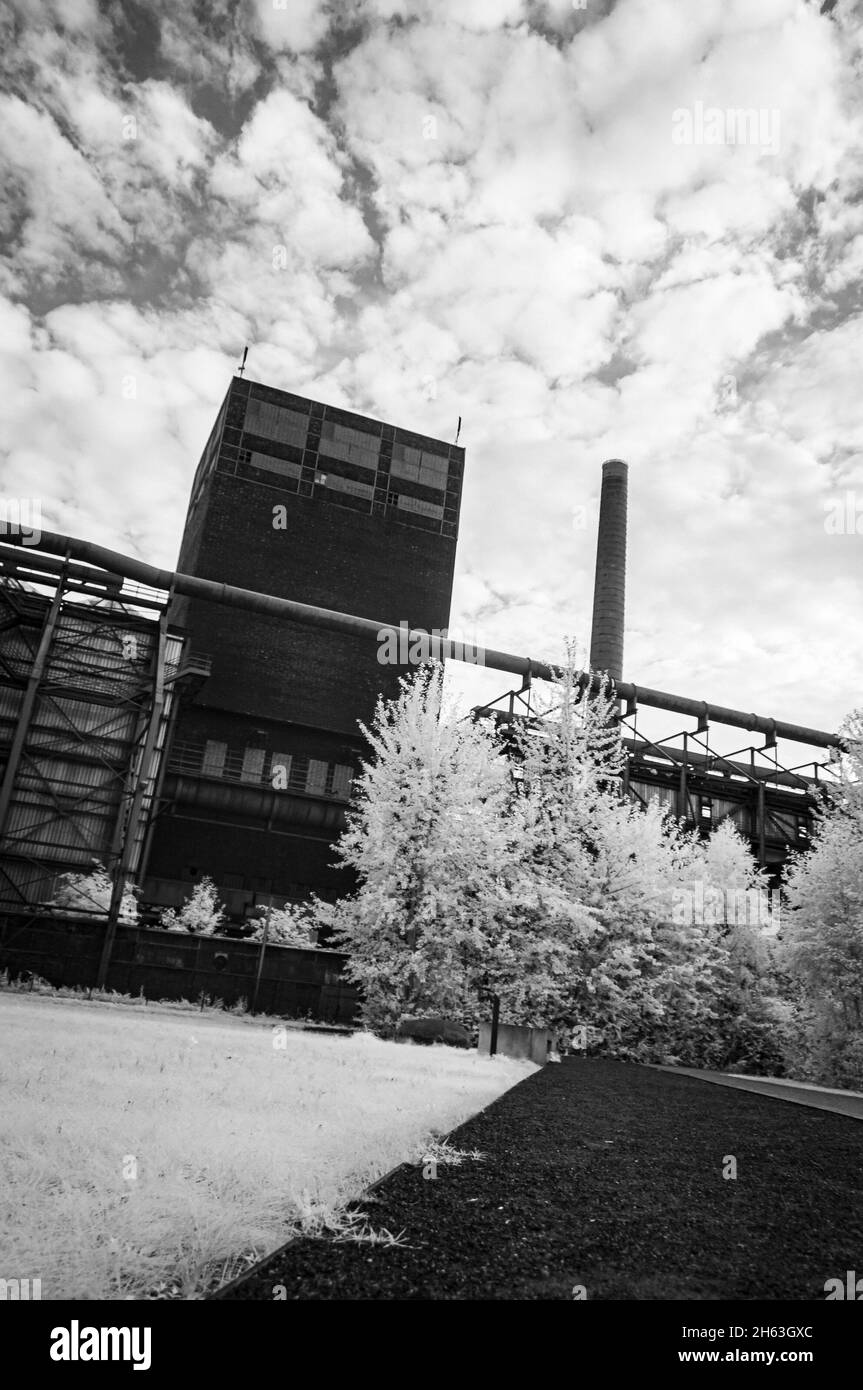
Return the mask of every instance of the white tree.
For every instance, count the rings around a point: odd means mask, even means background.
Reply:
[[[723,961],[720,945],[705,934],[704,923],[692,916],[675,920],[673,907],[686,881],[702,872],[700,847],[694,833],[685,833],[656,802],[643,808],[624,801],[619,780],[624,758],[613,688],[606,684],[586,697],[570,646],[549,706],[522,739],[526,783],[539,802],[542,825],[535,865],[537,872],[554,883],[578,915],[568,921],[564,914],[546,924],[571,960],[569,981],[558,1002],[560,1024],[588,1026],[606,1049],[627,1057],[701,1059],[715,1035],[717,982]]]
[[[255,919],[255,928],[246,939],[254,941],[263,941],[265,929],[268,943],[308,948],[317,942],[317,930],[314,920],[314,909],[308,905],[294,905],[288,904],[281,908],[262,909]]]
[[[782,917],[775,893],[770,893],[768,873],[759,867],[749,844],[730,819],[725,819],[702,844],[700,876],[697,868],[691,889],[695,891],[695,904],[703,916],[705,935],[717,942],[725,958],[724,968],[717,972],[717,1029],[715,1059],[717,1066],[780,1075],[786,1069],[792,1012],[781,966],[781,953],[776,938]]]
[[[476,987],[481,983],[497,992],[523,984],[529,954],[531,982],[537,987],[544,967],[555,968],[554,952],[531,927],[529,908],[536,914],[537,896],[525,867],[532,844],[532,817],[516,790],[511,767],[492,728],[481,721],[458,719],[443,707],[441,667],[429,664],[402,682],[397,700],[378,704],[372,729],[364,729],[373,754],[358,778],[355,806],[337,852],[343,863],[353,868],[361,885],[353,898],[321,911],[336,922],[336,940],[350,951],[350,973],[364,991],[366,1022],[388,1029],[405,1013],[445,1013],[469,1022],[482,1010]],[[536,987],[528,999],[520,996],[520,1007],[536,1006]]]
[[[785,890],[787,906],[783,937],[789,968],[802,990],[801,1021],[805,1046],[799,1059],[815,1079],[842,1085],[863,1085],[863,711],[854,711],[840,730],[846,747],[836,787],[825,793],[818,810],[810,850],[792,856],[786,872]]]
[[[87,874],[70,872],[61,876],[50,904],[70,915],[108,915],[113,889],[113,880],[101,862],[94,859],[92,871]],[[126,924],[136,924],[139,915],[136,891],[126,886],[122,896],[118,920]]]
[[[164,910],[159,918],[161,926],[167,930],[205,935],[214,935],[223,924],[225,919],[215,886],[209,877],[205,875],[195,887],[178,912],[174,908]]]

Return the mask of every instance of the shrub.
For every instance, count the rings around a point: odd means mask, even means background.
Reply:
[[[224,923],[225,917],[220,905],[216,888],[210,877],[204,877],[195,887],[192,893],[178,912],[173,908],[165,910],[160,916],[160,925],[167,930],[206,935],[215,934]]]
[[[70,916],[108,915],[113,888],[113,880],[101,862],[94,859],[94,866],[89,874],[71,872],[61,876],[50,905],[60,909]],[[120,922],[136,924],[139,914],[135,891],[127,887],[122,896],[119,917]]]
[[[304,905],[289,905],[269,910],[269,924],[267,932],[268,943],[309,948],[317,943],[317,930],[313,922],[310,909]],[[247,939],[254,941],[262,941],[267,923],[268,909],[263,909],[256,920],[255,929]]]

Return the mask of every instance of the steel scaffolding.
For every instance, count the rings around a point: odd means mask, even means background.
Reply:
[[[167,595],[124,584],[123,578],[26,551],[0,558],[0,902],[6,908],[49,905],[62,875],[72,872],[88,874],[96,861],[104,865],[119,885],[135,882],[142,866],[142,850],[170,722],[174,689],[182,669],[183,642],[166,629]]]

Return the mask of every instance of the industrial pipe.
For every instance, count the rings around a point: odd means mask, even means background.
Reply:
[[[37,548],[9,529],[0,550],[2,555],[10,545],[35,551],[40,550],[97,566],[108,572],[153,588],[180,595],[248,610],[305,625],[378,640],[382,634],[401,631],[396,624],[359,617],[180,573],[163,570],[82,539],[42,531]],[[634,706],[638,704],[691,716],[703,724],[711,721],[820,748],[842,747],[839,735],[623,682],[612,680],[614,696]],[[482,647],[479,664],[514,675],[552,681],[560,672],[561,667]],[[462,643],[411,630],[406,639],[423,638],[429,654],[438,659],[470,660]],[[582,672],[577,679],[582,689],[595,691],[601,688],[603,677],[595,672]]]

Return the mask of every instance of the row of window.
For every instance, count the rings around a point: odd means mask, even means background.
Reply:
[[[255,451],[246,451],[246,461],[255,467],[276,473],[282,476],[299,479],[301,475],[302,469],[300,464]]]
[[[448,459],[435,453],[401,444],[395,444],[390,469],[391,474],[430,486],[441,491],[445,491],[448,473]]]
[[[355,496],[365,498],[371,501],[374,495],[374,489],[372,485],[356,481],[337,474],[317,472],[315,481],[320,485]],[[397,507],[402,510],[442,520],[444,513],[443,506],[407,495],[390,492],[387,498],[388,505]]]
[[[355,481],[337,474],[317,472],[315,480],[317,483],[351,495],[372,499],[374,492],[373,485]]]
[[[303,413],[253,398],[248,401],[244,426],[244,432],[281,442],[301,449],[306,447],[309,417]],[[372,471],[377,470],[382,440],[378,436],[332,421],[322,421],[319,451],[321,455],[351,463]],[[449,467],[447,457],[432,451],[396,442],[393,447],[390,473],[441,490],[445,491]]]
[[[247,404],[244,427],[246,432],[294,446],[301,449],[305,446],[309,420],[306,414],[254,398],[250,398]]]
[[[360,482],[335,473],[318,470],[315,476],[316,484],[350,495],[372,501],[375,487],[370,483]],[[298,481],[302,472],[301,465],[288,460],[284,460],[255,451],[246,451],[243,458],[253,466]],[[402,510],[442,521],[444,514],[443,505],[404,494],[389,492],[387,504]]]
[[[388,501],[403,510],[435,518],[441,520],[444,514],[444,506],[402,494],[390,494]]]
[[[357,465],[372,471],[377,469],[381,443],[380,438],[352,428],[330,421],[325,421],[322,426],[319,453]]]
[[[242,754],[229,753],[227,742],[209,739],[203,748],[180,747],[175,750],[174,764],[182,771],[199,770],[205,775],[260,786],[268,786],[275,790],[303,791],[314,795],[328,795],[345,800],[349,799],[354,770],[351,766],[278,751],[270,753],[263,748],[247,747]]]

